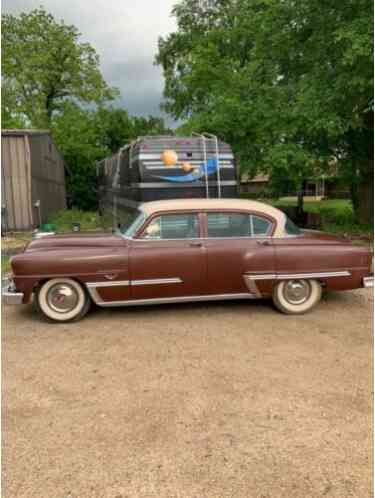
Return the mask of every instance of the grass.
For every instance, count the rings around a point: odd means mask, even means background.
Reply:
[[[352,206],[350,200],[338,199],[329,199],[331,200],[313,201],[309,200],[304,202],[304,210],[307,212],[320,214],[323,230],[331,233],[346,234],[354,238],[363,238],[373,239],[373,225],[361,225],[356,222]],[[259,199],[263,202],[268,203],[280,208],[285,207],[293,207],[297,206],[297,198],[282,198],[280,199]],[[251,198],[244,193],[243,197]]]
[[[54,230],[59,233],[64,232],[69,232],[73,231],[72,224],[75,223],[80,223],[81,227],[81,231],[86,231],[97,230],[101,228],[101,222],[98,213],[91,211],[83,211],[75,209],[70,210],[65,210],[57,212],[48,219],[48,224],[54,225]]]
[[[1,273],[3,277],[4,275],[4,274],[9,272],[11,268],[10,265],[10,257],[1,255]]]

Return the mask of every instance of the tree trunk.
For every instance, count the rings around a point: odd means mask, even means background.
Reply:
[[[302,225],[304,222],[304,193],[305,181],[302,181],[297,192],[297,217],[298,223]]]
[[[369,170],[370,174],[361,179],[361,180],[357,187],[357,196],[356,203],[353,198],[353,204],[357,221],[361,224],[373,224],[374,220],[374,177],[373,160]]]
[[[364,127],[358,130],[352,130],[348,135],[349,148],[352,164],[352,178],[351,195],[355,217],[358,223],[369,225],[373,224],[374,218],[374,151],[373,147],[374,127],[374,115],[372,110],[366,113],[364,117]]]

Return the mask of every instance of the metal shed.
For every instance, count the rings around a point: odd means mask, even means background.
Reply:
[[[2,220],[2,229],[7,231],[14,230],[26,230],[31,229],[47,221],[48,216],[57,211],[66,208],[65,171],[64,161],[54,143],[49,130],[2,130],[1,165]]]

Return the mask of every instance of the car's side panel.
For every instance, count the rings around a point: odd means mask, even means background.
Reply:
[[[201,295],[204,291],[204,286],[207,278],[206,269],[206,249],[199,239],[184,239],[180,240],[132,240],[130,248],[131,299],[143,299],[160,298],[176,296],[188,296]]]
[[[50,278],[63,277],[69,277],[77,280],[85,284],[92,282],[96,282],[103,285],[108,283],[108,287],[101,287],[98,292],[111,299],[114,287],[111,286],[117,281],[129,281],[128,258],[128,249],[127,244],[117,247],[94,247],[85,248],[83,255],[81,251],[77,252],[76,248],[58,249],[25,252],[14,257],[12,261],[12,267],[15,274],[16,289],[24,293],[24,302],[28,302],[35,286],[40,282]],[[115,293],[121,292],[121,299],[127,299],[131,296],[128,286],[123,287],[116,287]]]
[[[207,251],[207,294],[234,293],[249,292],[244,276],[248,272],[275,273],[275,259],[274,248],[272,244],[272,240],[268,238],[257,238],[245,237],[243,238],[230,238],[206,239],[205,244]],[[270,286],[270,282],[264,282],[261,286],[264,293],[269,293]]]
[[[274,240],[276,259],[276,271],[277,275],[306,273],[317,274],[327,272],[348,272],[349,274],[336,277],[318,278],[328,289],[339,290],[347,290],[357,288],[362,286],[362,278],[369,274],[371,259],[369,250],[364,247],[359,247],[346,242],[335,242],[329,239],[319,238],[314,239],[310,236],[308,237],[282,238]]]

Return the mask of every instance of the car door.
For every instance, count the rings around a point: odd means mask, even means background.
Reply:
[[[258,213],[215,211],[205,213],[205,245],[207,252],[207,294],[238,294],[251,292],[257,296],[258,290],[251,280],[244,276],[248,274],[275,273],[275,253],[271,235],[274,229],[275,221]],[[263,281],[261,285],[263,287],[270,284]]]
[[[201,233],[201,215],[197,212],[177,212],[173,213],[163,213],[154,215],[139,235],[131,241],[129,259],[131,286],[131,299],[156,299],[172,297],[194,296],[202,294],[206,282],[207,270],[206,250],[202,242]]]

